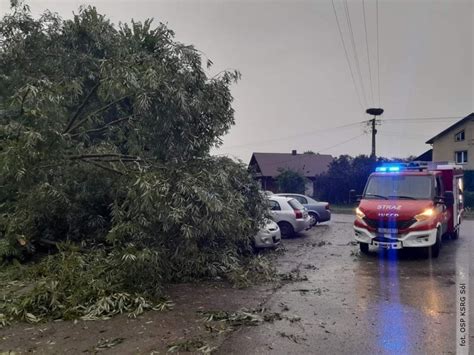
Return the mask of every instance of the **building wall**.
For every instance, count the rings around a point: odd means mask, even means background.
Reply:
[[[468,162],[464,166],[464,170],[474,170],[474,121],[471,120],[456,128],[450,131],[444,135],[436,139],[433,144],[433,161],[455,161],[455,152],[464,150],[468,151]],[[465,133],[465,137],[464,141],[455,142],[455,134],[463,130]]]

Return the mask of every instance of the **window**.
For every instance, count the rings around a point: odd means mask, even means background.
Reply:
[[[459,164],[466,164],[468,161],[468,152],[466,151],[459,151],[455,152],[455,162]]]
[[[302,204],[307,204],[307,199],[301,196],[288,196],[291,197],[295,198],[298,202],[300,202]]]
[[[295,199],[292,199],[288,201],[288,203],[292,208],[294,210],[304,210],[304,206]]]
[[[270,205],[270,209],[273,211],[277,211],[281,210],[281,208],[278,202],[273,200],[269,200]]]
[[[455,141],[464,141],[465,139],[465,134],[464,130],[461,131],[455,134]]]
[[[396,199],[400,198],[413,199],[431,199],[434,192],[433,186],[434,182],[430,176],[419,175],[393,175],[387,174],[380,176],[373,176],[369,178],[364,194],[364,198],[388,199],[392,198]]]
[[[286,197],[295,199],[302,204],[308,204],[308,203],[307,199],[301,196],[290,194],[284,194],[286,195],[282,195]]]
[[[435,189],[436,197],[440,197],[443,196],[444,190],[442,181],[440,177],[438,175],[435,180]]]
[[[441,196],[441,194],[439,182],[439,178],[437,177],[435,180],[435,196],[437,197]]]

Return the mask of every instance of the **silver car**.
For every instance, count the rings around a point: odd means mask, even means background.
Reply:
[[[322,222],[329,221],[331,218],[331,213],[329,203],[325,202],[317,201],[310,197],[303,195],[299,194],[287,193],[280,193],[279,196],[283,196],[296,199],[307,209],[311,219],[311,226],[315,225]]]
[[[288,198],[283,196],[271,195],[268,199],[270,206],[270,214],[272,218],[278,225],[283,236],[290,236],[296,233],[310,228],[310,218],[305,208],[294,198]]]
[[[281,238],[281,233],[278,225],[273,221],[268,218],[265,222],[265,226],[259,230],[257,234],[254,238],[254,244],[255,248],[268,248],[275,247],[280,244]]]

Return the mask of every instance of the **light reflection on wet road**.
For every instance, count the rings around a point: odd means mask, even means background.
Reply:
[[[336,215],[330,225],[320,225],[298,237],[284,241],[288,251],[277,261],[282,272],[298,268],[309,280],[287,284],[275,292],[265,305],[270,311],[301,317],[301,322],[279,321],[241,330],[231,335],[220,348],[218,353],[252,354],[256,353],[287,354],[373,354],[454,354],[456,350],[456,265],[467,266],[474,255],[474,221],[463,222],[460,239],[456,241],[445,241],[438,259],[425,259],[420,251],[389,253],[373,249],[368,256],[359,255],[357,246],[349,244],[352,240],[352,216]],[[474,318],[470,316],[471,353],[474,349]],[[470,301],[472,309],[474,294],[471,281]],[[474,275],[471,267],[470,275]]]

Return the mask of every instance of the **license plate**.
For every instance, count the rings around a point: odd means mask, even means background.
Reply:
[[[399,242],[387,243],[389,242],[378,242],[374,241],[373,244],[375,246],[377,246],[383,249],[400,249],[400,245]]]

